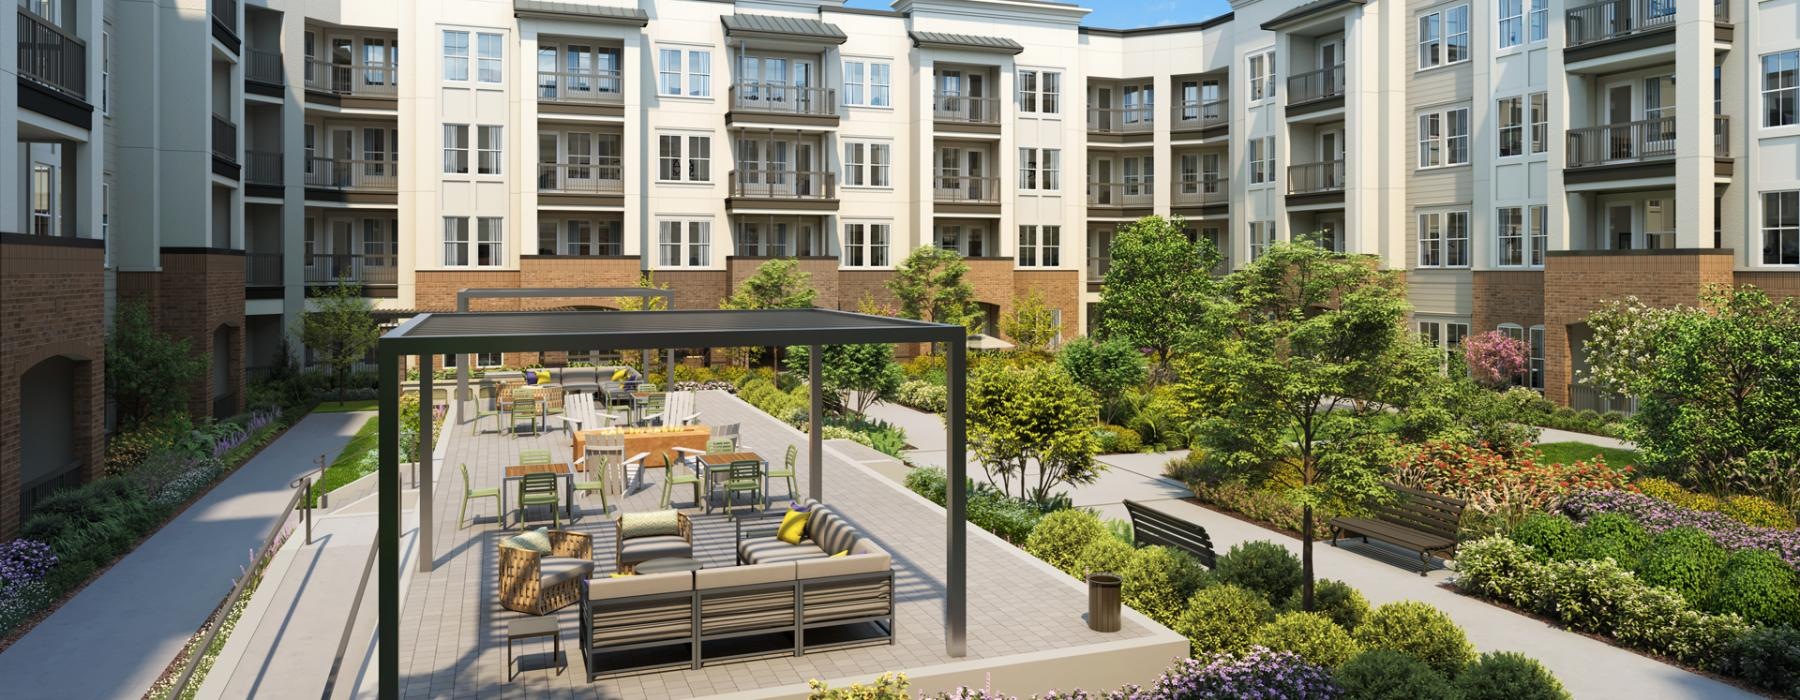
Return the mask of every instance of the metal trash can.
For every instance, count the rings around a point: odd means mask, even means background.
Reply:
[[[1089,587],[1089,603],[1088,622],[1091,629],[1102,632],[1118,632],[1121,627],[1121,606],[1122,578],[1118,574],[1103,572],[1088,573],[1087,580]]]

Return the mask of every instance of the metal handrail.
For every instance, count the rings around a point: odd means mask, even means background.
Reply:
[[[538,98],[542,101],[593,104],[623,104],[622,79],[620,71],[596,69],[591,71],[538,71]]]
[[[257,150],[245,150],[246,165],[245,174],[245,181],[254,184],[279,185],[284,184],[283,161],[283,153]]]
[[[304,269],[305,284],[313,285],[332,284],[342,281],[370,285],[392,285],[397,283],[397,270],[393,264],[368,264],[368,256],[351,253],[317,253],[306,259]]]
[[[1567,45],[1571,47],[1621,37],[1674,25],[1676,18],[1676,0],[1604,0],[1571,8],[1566,12]],[[1715,18],[1724,22],[1729,16],[1724,4],[1715,2]]]
[[[268,50],[251,48],[245,50],[246,56],[246,79],[273,85],[285,85],[285,76],[283,58],[281,52]]]
[[[234,35],[238,34],[238,13],[236,0],[212,0],[209,4],[211,17],[220,23]]]
[[[938,121],[979,124],[998,124],[1000,117],[1000,99],[993,97],[982,97],[953,94],[944,94],[940,92],[933,95],[933,120]]]
[[[735,111],[745,111],[814,116],[829,116],[836,113],[836,91],[830,88],[755,81],[738,81],[729,87],[730,106]]]
[[[364,565],[357,589],[351,602],[350,611],[341,634],[321,696],[322,700],[331,700],[342,668],[344,658],[355,626],[371,575],[378,558],[380,538],[369,545],[369,553]]]
[[[283,265],[283,255],[279,253],[263,253],[249,252],[244,255],[246,260],[245,285],[251,287],[282,287],[284,282]]]
[[[214,113],[212,119],[211,140],[212,154],[235,163],[238,159],[237,129],[235,124],[225,117]]]
[[[729,192],[732,197],[763,199],[835,199],[835,174],[827,171],[753,168],[743,168],[729,173]]]
[[[1088,131],[1096,133],[1138,133],[1152,131],[1154,127],[1154,118],[1155,110],[1153,105],[1121,108],[1095,107],[1089,108],[1087,117]]]
[[[307,89],[343,95],[362,96],[393,97],[397,95],[398,68],[390,64],[337,63],[308,58],[306,62],[305,85]]]
[[[1150,204],[1154,195],[1154,181],[1126,182],[1121,181],[1105,182],[1096,182],[1090,181],[1088,185],[1087,202],[1089,206],[1142,206]]]
[[[307,161],[304,177],[305,186],[313,188],[393,192],[397,190],[397,161],[393,159],[379,160],[341,160],[330,158],[315,157]]]
[[[85,99],[87,71],[87,48],[85,42],[71,33],[21,6],[18,10],[18,71],[20,76],[76,98]]]
[[[996,203],[1000,202],[999,178],[955,175],[945,175],[940,173],[933,177],[934,201],[941,202]]]
[[[1321,192],[1340,191],[1346,188],[1346,179],[1345,160],[1333,160],[1290,165],[1288,169],[1289,194],[1303,194]]]
[[[1575,168],[1614,163],[1643,161],[1672,158],[1676,155],[1677,132],[1676,116],[1572,129],[1567,131],[1568,167]],[[1715,148],[1723,146],[1720,127],[1715,126]]]
[[[538,167],[538,191],[542,193],[612,194],[623,193],[622,161],[618,156],[595,157],[592,163],[540,163]]]
[[[1343,95],[1345,91],[1345,65],[1341,64],[1290,76],[1288,80],[1289,104],[1294,105]]]
[[[1174,204],[1199,205],[1208,205],[1228,203],[1230,193],[1229,178],[1213,177],[1183,177],[1177,180],[1172,197]]]
[[[1172,106],[1171,115],[1172,120],[1179,123],[1197,122],[1202,128],[1226,123],[1229,118],[1229,101],[1223,98],[1212,100],[1186,100],[1177,102]]]

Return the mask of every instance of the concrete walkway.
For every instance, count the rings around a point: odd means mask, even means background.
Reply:
[[[1537,443],[1574,442],[1579,442],[1607,448],[1628,449],[1635,449],[1635,445],[1627,441],[1609,437],[1550,428],[1540,428],[1540,436]]]
[[[145,693],[191,635],[229,592],[233,581],[293,495],[288,482],[312,469],[318,455],[334,456],[372,413],[331,413],[309,415],[105,573],[0,656],[0,674],[10,698],[137,698]]]

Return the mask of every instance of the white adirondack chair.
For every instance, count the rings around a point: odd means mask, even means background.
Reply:
[[[645,423],[660,421],[662,425],[687,425],[696,422],[700,415],[694,408],[695,393],[690,391],[672,391],[667,393],[662,412],[645,416]]]
[[[612,414],[596,410],[592,394],[584,393],[570,393],[565,396],[563,414],[548,416],[560,420],[566,430],[584,430],[608,427],[616,418]]]

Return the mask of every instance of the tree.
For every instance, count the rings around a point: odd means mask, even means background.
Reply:
[[[1311,610],[1314,506],[1356,504],[1383,495],[1382,470],[1398,458],[1396,441],[1387,432],[1389,408],[1405,409],[1422,390],[1440,379],[1440,352],[1419,342],[1403,325],[1409,311],[1402,283],[1393,271],[1377,270],[1373,260],[1340,254],[1304,243],[1274,245],[1249,266],[1226,277],[1218,302],[1208,306],[1203,332],[1194,334],[1180,361],[1183,380],[1178,388],[1195,451],[1206,455],[1213,467],[1257,485],[1275,484],[1302,506],[1304,604]]]
[[[818,292],[810,286],[810,274],[801,269],[795,259],[774,259],[762,263],[752,276],[741,282],[731,296],[720,303],[720,308],[745,310],[764,309],[797,309],[814,307]],[[746,364],[756,356],[760,348],[734,349],[733,353],[741,355]]]
[[[1529,347],[1522,341],[1495,329],[1463,339],[1464,363],[1475,382],[1490,389],[1503,389],[1529,368]]]
[[[1198,328],[1218,284],[1210,273],[1219,262],[1219,254],[1208,241],[1190,242],[1181,229],[1181,221],[1149,216],[1123,226],[1114,235],[1111,246],[1111,263],[1100,292],[1098,335],[1105,338],[1120,338],[1153,354],[1153,370],[1166,369],[1180,337]]]
[[[620,311],[652,311],[667,310],[671,304],[662,296],[649,296],[615,297],[615,304]],[[628,366],[636,364],[643,368],[645,381],[650,381],[651,368],[655,359],[648,352],[619,350],[620,362]],[[641,289],[666,291],[669,287],[666,283],[655,283],[652,271],[646,271],[640,277],[636,286]],[[669,386],[664,388],[672,388],[673,377],[668,377]]]
[[[823,345],[821,367],[824,390],[836,395],[838,403],[860,416],[878,399],[892,398],[905,378],[903,371],[894,359],[894,347],[888,344]],[[809,372],[810,355],[808,346],[790,346],[785,353],[789,371],[805,375]]]
[[[1010,493],[1013,477],[1018,477],[1020,498],[1041,502],[1048,500],[1057,485],[1092,483],[1105,466],[1092,460],[1098,448],[1092,429],[1097,411],[1095,400],[1055,363],[986,362],[977,367],[969,381],[967,403],[968,428],[971,446],[989,479],[1002,493]],[[1028,468],[1034,460],[1038,468],[1034,484]]]
[[[1060,328],[1053,315],[1053,310],[1045,305],[1042,295],[1035,287],[1022,296],[1014,296],[1013,310],[1002,319],[1002,332],[1012,340],[1018,350],[1029,353],[1044,353],[1057,338]]]
[[[1099,342],[1083,336],[1065,344],[1057,355],[1058,362],[1072,379],[1087,390],[1100,402],[1103,413],[1118,413],[1112,407],[1121,405],[1118,400],[1128,388],[1142,386],[1147,376],[1143,353],[1120,337]],[[1114,422],[1120,416],[1108,415],[1109,422]]]
[[[191,352],[189,341],[172,337],[153,329],[146,304],[140,302],[124,302],[117,307],[112,331],[106,342],[106,388],[117,403],[121,423],[128,427],[150,418],[183,410],[189,397],[186,388],[201,377],[209,367],[207,359]]]
[[[372,304],[362,296],[360,285],[341,281],[314,294],[312,299],[316,308],[305,313],[302,319],[302,341],[320,361],[331,367],[334,383],[338,389],[340,405],[345,401],[345,392],[350,374],[357,362],[361,361],[376,344],[380,334],[378,325],[371,312]],[[381,381],[392,381],[391,377],[382,377]]]
[[[1627,424],[1646,467],[1652,471],[1688,479],[1717,494],[1746,490],[1792,505],[1800,488],[1793,469],[1782,470],[1779,465],[1800,465],[1800,343],[1800,299],[1789,297],[1776,301],[1756,287],[1711,286],[1702,293],[1698,307],[1652,308],[1633,298],[1607,303],[1587,318],[1593,337],[1584,344],[1590,371],[1580,380],[1605,392],[1638,397],[1638,410]]]
[[[969,268],[959,253],[932,246],[916,248],[901,264],[886,284],[899,300],[901,315],[908,318],[968,327],[971,333],[979,331],[983,318],[979,305],[974,300],[974,289],[966,278]]]

